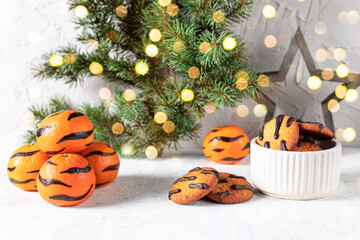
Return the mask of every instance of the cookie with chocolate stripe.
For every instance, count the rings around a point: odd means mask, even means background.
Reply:
[[[220,172],[220,179],[215,187],[207,196],[210,199],[216,202],[228,204],[242,203],[251,199],[255,193],[255,189],[251,185],[244,177],[222,172]]]
[[[313,143],[315,142],[314,138],[307,134],[302,132],[300,132],[299,135],[299,141],[304,141]]]
[[[257,143],[262,146],[268,148],[279,150],[288,151],[292,151],[294,150],[299,138],[299,127],[297,122],[291,116],[280,115],[266,123],[260,130],[259,135],[257,139]]]
[[[318,151],[322,150],[322,148],[314,143],[306,141],[299,141],[296,146],[294,151]]]
[[[308,135],[312,137],[317,140],[329,140],[333,138],[334,137],[334,133],[333,131],[322,124],[317,122],[300,122],[298,123],[300,132]]]
[[[196,201],[202,198],[208,194],[216,185],[220,177],[219,173],[215,169],[207,167],[203,168],[198,167],[191,170],[185,175],[175,181],[169,192],[168,198],[175,203],[180,204],[188,204],[192,202]]]

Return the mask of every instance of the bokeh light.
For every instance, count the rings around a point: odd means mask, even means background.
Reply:
[[[128,143],[124,143],[121,147],[121,151],[122,155],[126,156],[130,156],[134,151],[134,146],[132,144]]]
[[[353,128],[349,127],[350,128],[346,128],[343,132],[343,137],[344,141],[349,142],[353,141],[356,137],[356,132]]]
[[[121,5],[117,7],[116,10],[116,15],[121,18],[125,17],[128,13],[128,11],[126,7]]]
[[[357,100],[358,96],[358,93],[356,89],[348,89],[345,94],[345,101],[349,102],[353,102]]]
[[[59,55],[55,55],[57,54],[53,55],[49,58],[49,62],[51,66],[58,67],[62,65],[63,63],[63,57]]]
[[[89,67],[90,72],[96,75],[101,74],[103,71],[103,67],[100,63],[96,62],[92,62]]]
[[[276,46],[277,45],[277,41],[276,37],[272,35],[269,35],[265,37],[264,42],[265,46],[269,48],[272,48]]]
[[[328,103],[328,108],[330,112],[336,112],[340,109],[340,105],[338,101],[334,99],[331,99]]]
[[[145,52],[149,57],[153,57],[157,56],[159,51],[157,47],[153,44],[148,44],[146,47]]]
[[[339,23],[343,24],[347,24],[347,14],[349,14],[345,11],[343,11],[339,13],[338,18]]]
[[[253,111],[255,116],[260,117],[264,117],[266,115],[268,111],[266,106],[262,104],[258,104],[254,107]]]
[[[346,93],[347,89],[348,88],[344,85],[341,85],[337,86],[335,90],[335,94],[337,97],[337,98],[341,99],[345,98]]]
[[[209,103],[206,103],[204,107],[205,111],[205,112],[210,113],[214,113],[216,111],[216,107],[215,103],[211,102],[207,102]]]
[[[202,42],[199,47],[199,51],[204,54],[209,52],[211,49],[211,44],[208,42]]]
[[[320,48],[318,49],[317,49],[315,53],[315,59],[316,57],[317,61],[322,62],[324,62],[327,58],[328,53],[327,52],[325,49],[321,48]]]
[[[135,71],[140,75],[144,75],[148,72],[149,68],[147,63],[143,62],[138,62],[135,66]]]
[[[220,23],[224,21],[225,20],[225,16],[224,12],[223,12],[220,10],[213,13],[213,20],[218,23]]]
[[[346,53],[344,49],[342,48],[336,48],[334,51],[333,56],[334,54],[334,58],[338,61],[341,61],[345,59],[346,55]]]
[[[235,48],[237,43],[236,44],[236,40],[232,37],[226,37],[223,41],[223,47],[227,50],[231,50]]]
[[[89,14],[87,9],[86,7],[82,5],[78,5],[77,7],[76,5],[74,12],[75,10],[75,14],[78,18],[82,19],[88,16],[88,14]]]
[[[349,72],[349,69],[347,65],[343,64],[339,64],[337,68],[336,67],[336,72],[337,76],[341,78],[346,78],[344,77],[348,76]]]
[[[76,57],[75,54],[71,53],[67,53],[64,58],[64,59],[67,64],[71,64],[75,62],[76,61]]]
[[[172,0],[158,0],[159,5],[163,7],[165,7],[171,4]]]
[[[308,78],[307,84],[309,88],[309,89],[314,90],[315,90],[321,87],[321,81],[319,77],[315,76],[312,76]]]
[[[275,7],[274,7],[271,5],[265,5],[262,11],[262,12],[264,16],[265,17],[271,19],[269,18],[274,18],[276,14],[276,11]]]
[[[154,121],[159,124],[161,124],[167,121],[168,117],[166,113],[161,111],[157,112],[154,116]]]
[[[349,11],[347,15],[347,21],[350,25],[354,25],[358,23],[359,21],[359,17],[360,19],[359,13],[355,10],[351,10],[353,11]]]
[[[200,75],[200,70],[196,67],[191,67],[188,72],[189,77],[193,79],[195,79],[199,77]]]
[[[339,141],[343,141],[344,139],[343,140],[343,135],[344,129],[337,129],[335,132],[335,139]]]
[[[239,77],[236,83],[236,85],[239,90],[243,90],[247,88],[248,84],[248,80],[246,78],[240,77]]]
[[[111,98],[111,90],[105,87],[101,87],[103,88],[100,88],[99,93],[100,98],[104,100],[107,100]]]
[[[249,112],[249,108],[245,105],[239,105],[237,108],[237,115],[240,117],[244,117],[248,116]]]
[[[166,121],[163,126],[163,130],[167,133],[170,133],[174,131],[175,129],[175,124],[171,121]]]
[[[158,155],[158,151],[156,147],[151,145],[147,147],[146,146],[145,153],[145,154],[148,159],[153,159],[157,158]]]
[[[322,78],[325,80],[330,80],[334,77],[334,73],[331,68],[325,68],[324,70],[323,68],[322,74]]]
[[[184,89],[183,91],[182,89],[181,96],[182,100],[186,102],[192,101],[194,98],[194,94],[192,90],[188,89]]]
[[[124,127],[121,123],[117,122],[113,124],[112,128],[112,132],[117,135],[119,135],[123,133],[124,129]]]
[[[173,48],[175,52],[180,53],[185,50],[185,44],[183,42],[179,41],[178,41],[174,43]]]
[[[126,89],[123,94],[124,99],[129,102],[135,100],[136,96],[136,92],[134,90],[130,89]]]
[[[320,21],[316,23],[315,26],[315,33],[319,35],[322,35],[326,33],[327,31],[327,27],[325,23]]]
[[[268,87],[270,83],[270,80],[268,76],[264,74],[261,74],[258,78],[257,80],[259,85],[262,87]]]
[[[156,29],[152,29],[149,33],[149,37],[151,41],[156,42],[160,41],[162,37],[162,35],[160,31],[161,30]]]
[[[170,16],[174,16],[178,14],[179,10],[179,7],[175,4],[170,4],[167,8],[167,12]]]
[[[88,40],[87,44],[87,48],[91,51],[92,51],[98,48],[99,44],[98,41],[94,40],[95,39],[91,39],[89,40]]]

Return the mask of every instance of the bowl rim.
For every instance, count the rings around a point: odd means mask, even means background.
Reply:
[[[266,148],[257,144],[256,142],[257,136],[250,141],[250,150],[254,145],[254,147],[258,147],[264,151],[277,152],[280,154],[307,154],[311,153],[314,154],[318,154],[323,153],[329,151],[335,151],[336,149],[341,147],[341,143],[338,141],[334,139],[330,139],[335,142],[336,145],[333,147],[328,149],[317,151],[301,151],[303,152],[297,151],[283,151],[274,149]]]

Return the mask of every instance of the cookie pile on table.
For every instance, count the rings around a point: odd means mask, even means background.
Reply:
[[[259,131],[259,135],[256,141],[258,145],[268,148],[277,150],[288,151],[319,151],[323,149],[315,143],[315,140],[328,140],[333,139],[334,135],[333,131],[322,124],[317,122],[303,122],[297,121],[291,116],[280,115],[266,123]]]
[[[207,167],[202,168],[198,167],[190,170],[187,174],[176,180],[171,188],[168,196],[171,201],[178,204],[188,204],[196,201],[206,196],[210,199],[216,202],[229,204],[240,203],[250,200],[255,193],[255,189],[251,185],[244,177],[227,173],[219,172],[213,168]]]
[[[90,119],[80,112],[72,110],[67,110],[51,114],[42,120],[38,126],[36,138],[37,142],[20,147],[11,156],[7,167],[7,171],[10,182],[20,189],[28,191],[38,191],[44,200],[57,206],[70,206],[78,204],[88,199],[93,193],[95,188],[99,188],[107,185],[114,181],[117,176],[120,164],[119,158],[115,150],[110,146],[102,142],[94,141],[94,129]]]

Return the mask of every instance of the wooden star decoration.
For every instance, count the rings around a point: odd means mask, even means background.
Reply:
[[[322,74],[323,70],[317,70],[315,64],[300,28],[298,28],[294,36],[286,53],[278,71],[274,72],[265,72],[265,74],[271,78],[271,82],[280,82],[286,80],[286,76],[298,50],[299,50],[305,62],[307,68],[311,76],[316,76],[323,80]],[[344,99],[337,97],[334,91],[327,97],[321,102],[321,106],[325,123],[326,126],[334,130],[334,123],[332,113],[328,107],[328,102],[333,99],[334,99],[340,103]],[[341,83],[348,89],[355,89],[360,86],[360,74],[349,73],[347,77],[341,78],[337,75],[335,71],[332,71],[333,75],[332,82],[337,82]],[[268,96],[264,94],[263,97],[255,99],[258,104],[263,104],[267,107],[268,111],[265,117],[265,122],[271,120],[274,116],[276,105]],[[352,78],[352,81],[348,80]]]

